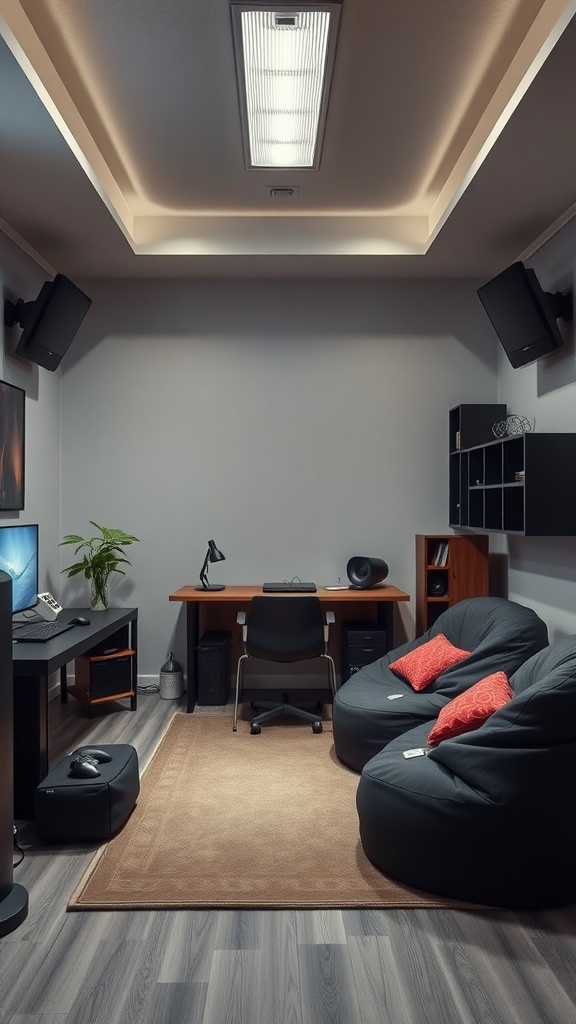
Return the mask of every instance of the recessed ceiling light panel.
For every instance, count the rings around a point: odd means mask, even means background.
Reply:
[[[304,9],[280,5],[267,11],[260,6],[233,3],[231,5],[246,165],[253,168],[318,168],[334,57],[340,9],[340,4],[322,4],[308,6]]]

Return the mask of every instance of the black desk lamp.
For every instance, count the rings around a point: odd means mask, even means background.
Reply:
[[[225,586],[220,584],[210,584],[208,581],[208,564],[225,560],[225,556],[217,548],[213,539],[208,542],[208,549],[199,577],[202,584],[195,587],[196,590],[213,591],[219,591],[225,589]]]

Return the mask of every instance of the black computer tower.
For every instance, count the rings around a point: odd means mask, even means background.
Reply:
[[[367,621],[346,621],[342,623],[341,679],[343,683],[362,667],[375,661],[384,656],[388,651],[386,630],[378,623]]]
[[[198,688],[197,704],[206,706],[225,705],[228,701],[230,685],[231,651],[231,636],[230,632],[208,631],[203,634],[197,646]]]

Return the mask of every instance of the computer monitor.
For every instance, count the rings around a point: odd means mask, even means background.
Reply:
[[[16,525],[0,526],[0,569],[12,577],[12,613],[20,612],[33,607],[37,604],[38,582],[38,525]]]

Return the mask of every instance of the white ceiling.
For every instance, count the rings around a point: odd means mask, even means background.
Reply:
[[[239,118],[229,0],[0,0],[0,227],[31,251],[47,270],[75,277],[285,276],[290,277],[491,276],[516,258],[525,258],[540,238],[576,213],[576,138],[573,109],[576,79],[576,0],[343,0],[325,139],[319,170],[275,171],[245,169]],[[296,187],[294,199],[271,199],[269,189],[280,186]]]

